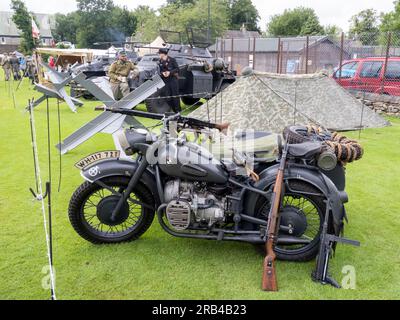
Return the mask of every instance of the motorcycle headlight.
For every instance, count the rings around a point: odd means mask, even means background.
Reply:
[[[132,156],[139,150],[135,147],[137,143],[142,144],[147,142],[147,139],[148,131],[143,129],[125,129],[117,134],[117,138],[119,143],[121,147],[128,156]]]
[[[333,152],[329,151],[323,151],[318,158],[317,165],[318,163],[318,167],[325,171],[331,171],[336,168],[338,160],[337,161],[337,157]]]

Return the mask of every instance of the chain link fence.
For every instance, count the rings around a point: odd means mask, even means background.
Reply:
[[[217,39],[215,44],[209,48],[214,57],[222,58],[240,75],[244,67],[249,66],[258,71],[285,74],[307,74],[319,72],[324,70],[340,84],[347,89],[351,91],[383,95],[400,96],[400,33],[385,32],[387,33],[368,33],[356,35],[319,36],[295,37],[224,39]]]

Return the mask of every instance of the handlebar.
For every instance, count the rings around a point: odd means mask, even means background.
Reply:
[[[179,113],[175,114],[166,114],[166,115],[151,113],[140,111],[128,109],[116,108],[111,108],[104,106],[95,107],[95,111],[104,111],[121,114],[141,117],[149,119],[158,120],[166,120],[167,124],[169,122],[175,121],[181,124],[186,125],[197,128],[207,128],[216,129],[220,131],[224,131],[228,129],[230,125],[229,123],[218,124],[214,123],[207,122],[192,118],[188,117],[181,116]]]

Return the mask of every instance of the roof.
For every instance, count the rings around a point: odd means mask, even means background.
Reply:
[[[55,56],[81,57],[86,59],[86,61],[92,61],[94,57],[99,56],[103,56],[115,54],[118,50],[114,47],[110,47],[108,50],[86,49],[65,49],[53,48],[49,48],[45,47],[47,48],[38,48],[37,47],[36,52],[40,54],[49,54]]]
[[[0,11],[0,36],[16,37],[20,37],[20,32],[17,27],[12,20],[13,12]],[[41,37],[48,38],[52,38],[51,30],[54,26],[55,22],[55,17],[54,15],[38,13],[34,13],[34,17],[35,15],[38,25],[40,31]]]
[[[257,31],[248,31],[244,29],[245,30],[229,30],[224,33],[223,38],[236,38],[234,39],[243,38],[260,38],[261,36],[261,34]]]
[[[289,38],[257,38],[256,43],[256,52],[278,52],[279,40],[283,45],[283,50],[286,52],[298,52],[303,51],[307,43],[307,37],[291,37]],[[254,43],[253,42],[254,40],[250,38],[245,39],[241,38],[240,39],[236,38],[238,39],[234,39],[234,52],[248,52],[253,50]],[[327,41],[334,43],[328,36],[309,36],[309,46],[311,47],[320,43]],[[232,45],[232,39],[223,39],[223,42],[220,38],[217,42],[218,44],[218,51],[221,51],[221,43],[224,42],[225,51],[231,51]],[[208,48],[211,52],[215,52],[216,44]]]

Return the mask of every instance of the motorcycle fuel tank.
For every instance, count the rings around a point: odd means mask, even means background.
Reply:
[[[179,178],[190,181],[195,181],[218,184],[225,184],[228,180],[228,174],[224,168],[222,163],[213,157],[213,155],[206,149],[196,144],[187,142],[181,143],[174,139],[160,146],[158,150],[158,154],[159,164],[161,171],[169,176]]]

